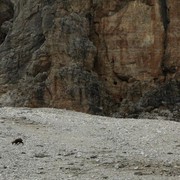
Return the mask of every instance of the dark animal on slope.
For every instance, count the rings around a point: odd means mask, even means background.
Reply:
[[[22,139],[20,138],[15,139],[13,142],[12,140],[12,144],[19,145],[20,144],[24,144]]]

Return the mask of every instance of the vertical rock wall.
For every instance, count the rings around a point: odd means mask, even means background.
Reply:
[[[6,14],[0,17],[0,105],[42,107],[40,106],[74,109],[74,110],[98,114],[113,115],[115,112],[119,116],[128,116],[133,114],[134,117],[144,111],[150,111],[156,108],[167,108],[173,111],[177,108],[180,101],[180,68],[179,53],[180,49],[179,42],[180,33],[179,27],[180,19],[178,6],[180,2],[176,0],[124,0],[120,1],[114,0],[90,0],[86,1],[82,0],[28,0],[24,1],[18,0],[0,1],[0,14]]]

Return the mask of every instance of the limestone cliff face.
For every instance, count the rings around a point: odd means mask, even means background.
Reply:
[[[93,0],[28,0],[24,1],[18,0],[2,0],[0,3],[0,102],[2,105],[40,107],[44,106],[71,109],[90,113],[112,115],[115,113],[121,116],[136,116],[143,111],[150,111],[156,108],[167,108],[173,111],[177,111],[180,101],[180,23],[180,4],[179,0]]]

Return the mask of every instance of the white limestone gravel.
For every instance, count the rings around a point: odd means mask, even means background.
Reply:
[[[22,108],[2,107],[0,110],[0,180],[77,180],[99,180],[103,179],[118,180],[170,180],[168,179],[176,180],[180,179],[180,123],[176,122],[160,120],[136,119],[118,119],[106,117],[96,116],[64,110],[45,108],[39,108],[35,109],[27,108]],[[20,136],[23,140],[25,145],[12,145],[11,142]]]

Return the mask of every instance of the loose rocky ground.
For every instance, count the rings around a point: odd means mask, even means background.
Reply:
[[[64,110],[41,108],[37,109],[23,108],[5,108],[0,108],[0,180],[77,180],[101,180],[105,179],[116,180],[172,180],[176,180],[180,179],[180,124],[177,122],[159,120],[135,119],[118,119],[91,115]],[[12,145],[12,141],[20,137],[24,140],[24,145]]]

